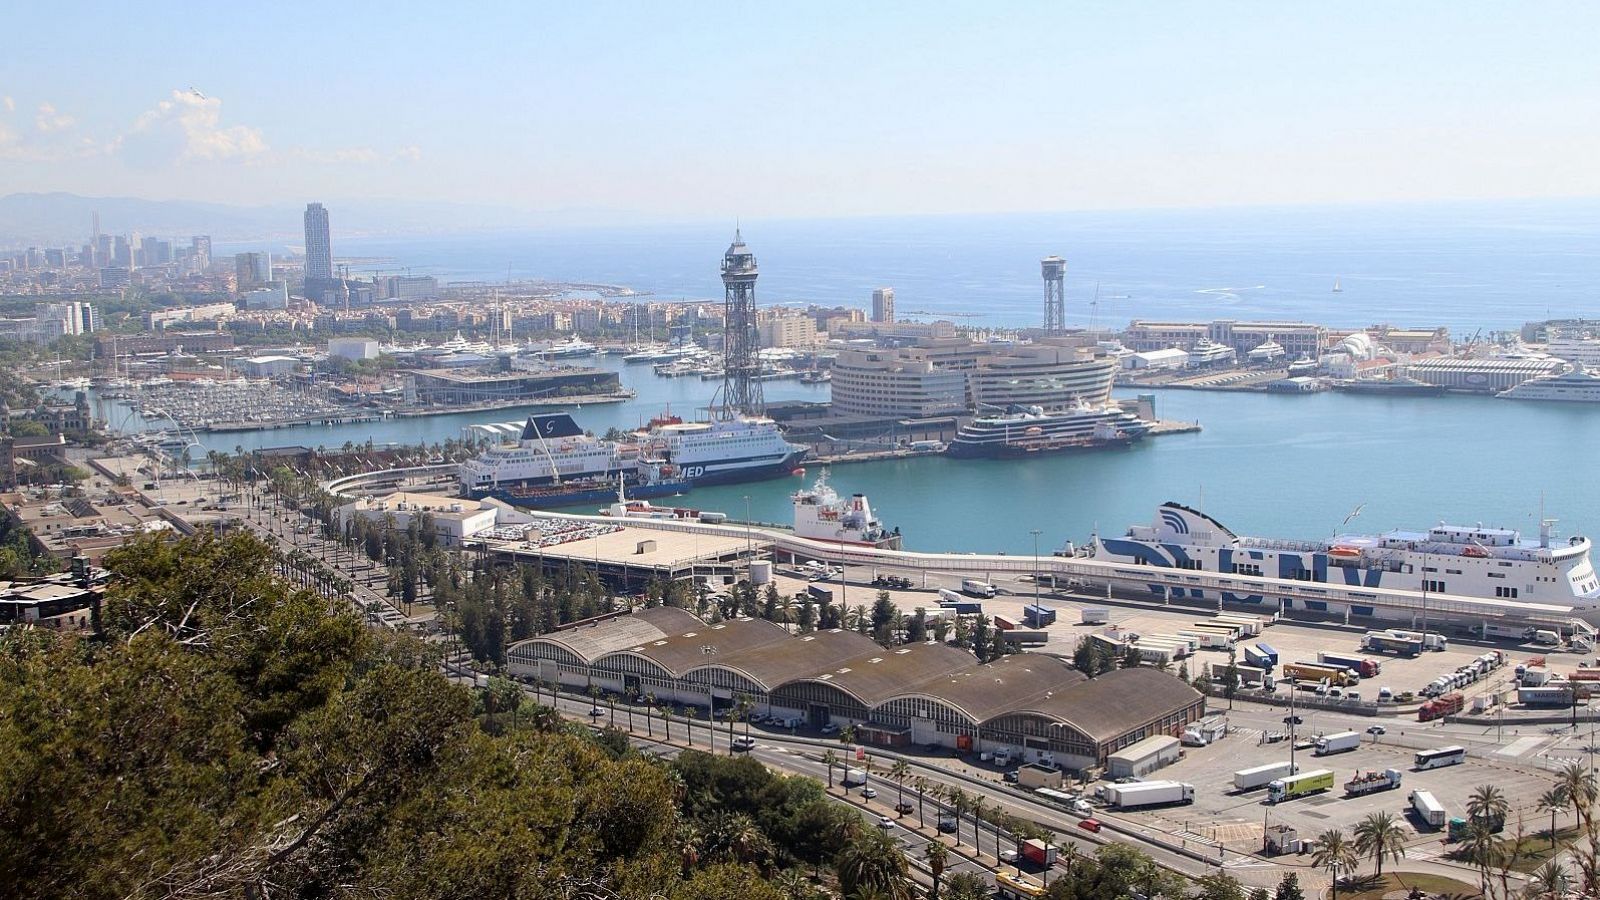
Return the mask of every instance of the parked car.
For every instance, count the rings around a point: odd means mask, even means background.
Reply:
[[[1019,779],[1019,770],[1011,770],[1003,773],[1003,780],[1008,783],[1017,783]]]
[[[829,722],[821,727],[820,732],[825,735],[829,735],[837,733],[840,729],[837,723]]]

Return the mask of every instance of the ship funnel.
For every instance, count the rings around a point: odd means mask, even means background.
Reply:
[[[1540,525],[1540,547],[1547,550],[1551,545],[1551,540],[1553,533],[1553,527],[1558,520],[1546,518],[1541,520]]]

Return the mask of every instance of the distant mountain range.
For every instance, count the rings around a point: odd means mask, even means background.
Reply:
[[[79,245],[90,241],[93,213],[98,211],[102,233],[125,234],[130,232],[174,238],[207,233],[215,241],[284,240],[299,241],[304,205],[238,206],[188,201],[162,201],[123,197],[88,197],[56,191],[52,193],[15,193],[0,197],[0,247]],[[570,211],[540,214],[509,208],[458,203],[373,199],[322,199],[328,208],[336,234],[346,236],[411,234],[560,225],[578,225],[625,220],[627,215],[613,212]]]

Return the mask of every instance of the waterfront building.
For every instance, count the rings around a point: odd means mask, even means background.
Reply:
[[[872,294],[872,322],[882,324],[891,324],[895,322],[895,293],[893,287],[882,287],[874,290]]]
[[[236,283],[238,289],[242,290],[272,281],[272,263],[270,254],[265,252],[243,252],[234,255]]]
[[[434,276],[409,276],[393,275],[391,276],[379,276],[374,279],[374,291],[378,299],[402,301],[433,299],[438,296],[438,282]]]
[[[1097,406],[1108,401],[1116,369],[1116,362],[1108,356],[1097,355],[1089,349],[1046,343],[1037,343],[1013,347],[982,357],[968,373],[970,401],[974,408],[1004,408],[1012,406],[1035,406],[1054,408],[1083,404]]]
[[[970,653],[945,644],[921,643],[886,649],[862,635],[840,629],[795,637],[782,627],[759,619],[736,619],[710,624],[683,610],[657,606],[528,639],[508,648],[511,674],[625,695],[652,694],[660,701],[728,708],[744,696],[758,713],[794,719],[800,727],[854,726],[858,741],[887,746],[936,745],[976,752],[1004,745],[1021,751],[1029,763],[1046,759],[1074,769],[1103,765],[1108,755],[1155,734],[1171,734],[1204,715],[1205,698],[1180,679],[1150,668],[1118,669],[1091,680],[1057,657],[1022,652],[982,665]]]
[[[953,322],[943,320],[927,323],[899,321],[891,323],[876,323],[860,321],[828,321],[826,329],[830,336],[848,340],[853,339],[874,338],[887,343],[948,339],[956,337],[957,329]]]
[[[1154,370],[1171,369],[1176,370],[1188,367],[1190,357],[1186,351],[1175,348],[1143,351],[1131,353],[1123,359],[1124,366],[1131,370]]]
[[[1530,379],[1560,373],[1566,366],[1558,359],[1498,358],[1480,359],[1437,358],[1423,360],[1413,363],[1406,368],[1406,374],[1413,379],[1457,391],[1488,393],[1497,393],[1508,390]]]
[[[294,357],[278,355],[263,355],[236,360],[237,370],[248,377],[265,378],[277,377],[292,374],[299,367],[299,361]]]
[[[147,330],[155,330],[179,323],[214,321],[231,317],[238,311],[236,305],[228,301],[194,306],[155,310],[145,313],[144,323]]]
[[[552,368],[542,372],[516,372],[489,374],[448,369],[414,370],[405,375],[407,402],[428,405],[456,405],[520,401],[547,400],[576,395],[617,394],[621,389],[619,374],[615,372],[592,368]]]
[[[287,283],[280,281],[265,283],[253,290],[245,291],[239,295],[242,307],[247,310],[279,310],[287,308],[288,300]]]
[[[1175,347],[1187,349],[1203,339],[1230,347],[1240,356],[1268,341],[1279,343],[1290,358],[1305,356],[1315,358],[1322,350],[1328,340],[1328,331],[1325,326],[1301,322],[1242,322],[1231,320],[1216,320],[1208,323],[1143,320],[1133,320],[1122,335],[1123,344],[1136,351],[1157,350]]]
[[[335,338],[328,341],[327,349],[329,357],[337,359],[360,360],[376,359],[379,354],[378,341],[366,338]]]
[[[501,526],[530,521],[529,516],[503,503],[493,500],[466,500],[438,495],[404,492],[396,492],[380,497],[364,497],[339,507],[336,514],[341,525],[356,518],[379,522],[390,520],[397,531],[405,532],[414,519],[432,530],[446,546],[459,546],[463,540]]]
[[[922,418],[962,413],[968,409],[966,374],[963,370],[936,365],[936,360],[918,348],[901,350],[847,350],[840,353],[831,370],[832,410],[837,415]]]
[[[820,342],[814,319],[792,310],[777,309],[761,316],[762,320],[757,327],[760,348],[814,349]]]
[[[1600,369],[1600,340],[1585,332],[1578,334],[1565,334],[1551,337],[1546,348],[1548,354],[1569,363],[1592,369]]]
[[[170,333],[162,335],[109,336],[96,338],[96,355],[100,357],[167,354],[179,350],[190,353],[227,351],[234,349],[235,344],[232,333],[224,331],[200,333]]]

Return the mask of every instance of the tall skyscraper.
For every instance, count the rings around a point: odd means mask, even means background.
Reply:
[[[736,228],[735,239],[726,252],[721,266],[721,276],[725,286],[724,331],[724,346],[725,374],[720,407],[723,414],[743,413],[749,415],[760,415],[764,410],[763,392],[759,376],[758,342],[754,289],[758,274],[757,263]]]
[[[304,270],[305,291],[309,298],[321,301],[326,291],[334,287],[329,219],[328,213],[321,203],[308,203],[304,215],[305,268]]]
[[[1064,278],[1066,262],[1058,256],[1050,256],[1041,260],[1041,271],[1045,286],[1044,332],[1053,333],[1065,330],[1064,311]]]
[[[194,261],[195,268],[203,273],[211,265],[211,239],[209,235],[201,235],[191,237],[191,255]]]
[[[872,296],[872,321],[876,323],[891,324],[896,321],[895,317],[894,302],[895,296],[893,287],[882,287],[874,290]]]

